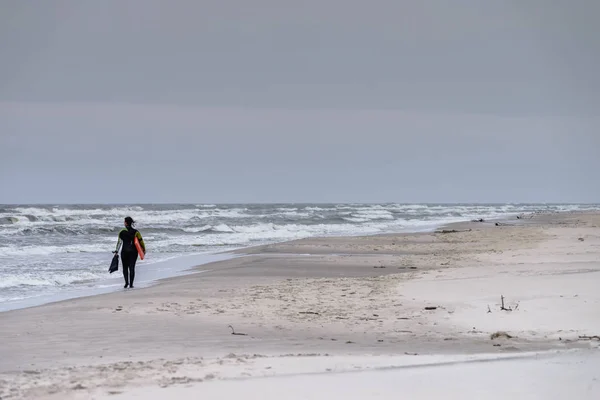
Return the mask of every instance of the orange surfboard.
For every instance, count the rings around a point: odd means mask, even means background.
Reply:
[[[138,239],[137,236],[134,239],[134,243],[139,255],[141,260],[144,260],[144,254],[143,249],[142,249]]]

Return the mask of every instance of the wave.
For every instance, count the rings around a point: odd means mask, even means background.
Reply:
[[[510,214],[538,210],[573,210],[582,209],[580,205],[446,205],[393,204],[359,205],[340,204],[324,206],[303,205],[295,206],[237,206],[228,208],[179,206],[175,209],[144,209],[140,207],[58,209],[54,207],[16,207],[3,212],[23,212],[18,216],[1,216],[0,235],[10,246],[0,247],[0,256],[11,256],[44,255],[77,252],[102,252],[107,250],[107,243],[113,243],[121,227],[113,217],[114,214],[143,209],[144,213],[139,228],[156,251],[170,251],[170,245],[250,245],[260,241],[280,241],[304,237],[324,235],[352,235],[377,233],[422,227],[475,218],[493,218]],[[17,241],[16,236],[29,238],[26,244]],[[37,237],[41,243],[34,243]]]
[[[90,282],[101,278],[101,274],[95,274],[88,271],[63,271],[57,272],[41,274],[23,273],[14,273],[3,276],[3,278],[0,282],[0,289],[5,289],[23,286],[37,287],[44,286],[63,286],[80,283]]]
[[[143,207],[139,206],[117,207],[60,208],[54,207],[15,207],[2,209],[6,215],[0,214],[0,238],[13,235],[30,236],[50,236],[55,234],[60,236],[115,235],[122,227],[121,217],[133,210],[144,211],[139,217],[135,216],[139,220],[138,229],[155,234],[233,233],[263,223],[279,225],[297,224],[311,226],[326,224],[334,226],[338,224],[362,225],[374,222],[409,220],[415,219],[426,220],[443,220],[449,217],[476,218],[490,218],[511,214],[540,210],[571,211],[585,208],[580,205],[517,205],[513,204],[493,205],[440,205],[394,204],[358,205],[340,204],[339,205],[247,206],[225,207],[221,208],[216,205],[178,206],[173,209]]]
[[[136,206],[101,208],[103,207],[23,207],[3,208],[0,214],[0,225],[46,226],[51,225],[86,225],[99,227],[121,227],[123,217],[131,214],[139,223],[138,228],[164,228],[217,225],[221,222],[243,220],[273,220],[282,219],[292,222],[296,220],[311,220],[335,221],[339,216],[349,218],[346,222],[360,223],[380,219],[393,219],[408,215],[417,217],[453,214],[466,216],[526,212],[543,208],[547,210],[566,211],[582,209],[582,205],[515,205],[511,204],[497,205],[428,205],[412,204],[358,205],[340,204],[336,205],[275,206],[271,207],[263,205],[259,206],[220,207],[216,205],[179,206],[173,209]]]
[[[0,257],[31,256],[46,256],[63,253],[97,253],[101,252],[106,253],[112,251],[114,246],[110,247],[110,243],[116,244],[116,240],[111,242],[105,241],[101,243],[89,244],[56,245],[29,245],[23,246],[11,245],[0,247]]]
[[[262,223],[247,225],[228,226],[229,230],[221,226],[221,231],[217,232],[211,227],[206,227],[195,235],[181,236],[173,238],[168,238],[162,241],[156,250],[160,251],[173,246],[221,246],[225,245],[240,246],[296,239],[315,236],[372,234],[380,233],[390,229],[399,230],[407,221],[393,221],[389,223],[380,223],[366,224],[361,226],[347,223],[337,224],[315,224],[311,225],[297,224],[286,224]],[[213,234],[206,235],[207,231]]]
[[[191,227],[181,229],[185,232],[192,233],[230,233],[235,231],[226,224],[221,224],[216,226],[206,225],[199,227]]]

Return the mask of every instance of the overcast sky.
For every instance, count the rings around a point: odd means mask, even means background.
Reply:
[[[165,202],[600,202],[600,24],[600,2],[595,0],[449,0],[443,1],[361,0],[222,0],[56,1],[0,0],[0,203]]]

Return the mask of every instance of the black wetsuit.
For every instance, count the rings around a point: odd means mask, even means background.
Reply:
[[[137,236],[141,246],[145,253],[145,246],[141,234],[135,229],[131,227],[128,227],[120,231],[117,247],[117,252],[122,243],[121,257],[123,268],[123,274],[125,282],[125,286],[133,287],[133,284],[135,276],[135,266],[138,256],[138,252],[133,240]]]

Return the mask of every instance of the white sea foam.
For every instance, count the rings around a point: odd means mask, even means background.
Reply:
[[[65,271],[57,272],[40,273],[34,274],[26,272],[6,274],[0,282],[0,289],[19,286],[29,286],[33,287],[46,286],[64,286],[79,282],[90,282],[98,279],[103,275],[99,273],[97,274],[87,271]]]
[[[64,253],[84,253],[105,252],[113,249],[104,241],[103,243],[89,244],[66,245],[62,246],[54,245],[39,245],[35,246],[33,245],[25,246],[11,245],[0,247],[0,257],[28,256],[37,255],[48,255]]]

